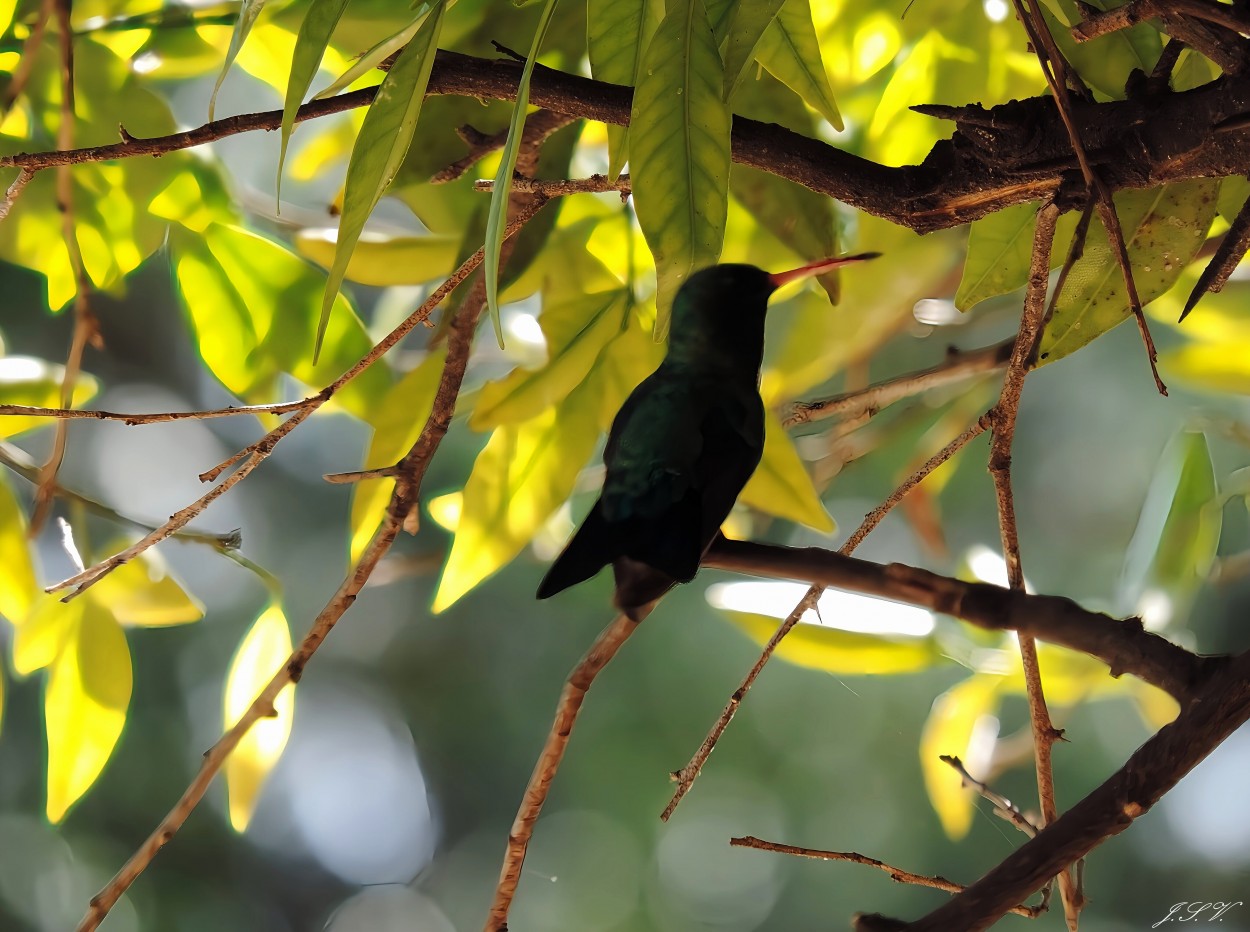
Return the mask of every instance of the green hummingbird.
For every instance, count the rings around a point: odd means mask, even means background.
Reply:
[[[667,354],[660,366],[634,389],[614,419],[603,456],[606,474],[600,498],[548,571],[536,594],[541,600],[588,579],[609,563],[615,571],[615,606],[638,621],[647,607],[677,583],[691,580],[737,498],[761,459],[765,440],[764,407],[759,392],[767,303],[772,293],[785,284],[853,262],[874,258],[877,252],[819,260],[796,269],[772,274],[749,264],[721,264],[697,271],[681,287],[674,298]]]

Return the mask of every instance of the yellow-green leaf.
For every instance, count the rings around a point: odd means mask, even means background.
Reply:
[[[50,822],[57,823],[94,782],[106,764],[123,729],[132,688],[131,656],[121,627],[104,611],[91,603],[86,604],[65,645],[51,665],[45,690],[44,710],[48,748],[46,814]]]
[[[974,732],[981,717],[997,715],[1001,677],[975,674],[936,698],[923,730],[919,749],[925,785],[932,804],[947,835],[953,839],[963,838],[971,827],[975,797],[974,791],[963,788],[960,774],[938,758],[943,755],[960,757],[973,776],[985,761],[970,759],[970,753],[982,750],[970,747]]]
[[[179,583],[154,556],[145,556],[122,565],[93,585],[86,596],[105,608],[119,624],[146,627],[162,627],[198,621],[204,613],[202,604],[187,594]]]
[[[14,670],[22,677],[51,664],[67,646],[76,634],[83,610],[90,600],[82,598],[64,604],[56,596],[44,595],[35,605],[25,622],[15,629],[12,656]]]
[[[655,260],[658,287],[656,337],[661,340],[667,333],[673,298],[681,284],[695,270],[715,263],[722,248],[728,203],[731,117],[723,96],[723,68],[702,0],[674,0],[646,50],[642,72],[633,99],[630,135],[631,175],[637,217]]]
[[[789,87],[839,131],[844,128],[825,69],[808,0],[785,0],[759,40],[755,48],[756,58],[765,69]]]
[[[883,675],[909,673],[928,668],[939,655],[931,641],[923,638],[890,638],[843,630],[818,624],[800,623],[793,627],[775,651],[775,656],[790,663],[839,675]],[[774,634],[781,623],[779,619],[761,614],[736,611],[724,611],[725,616],[755,643],[763,647]]]
[[[348,280],[367,285],[381,287],[422,283],[447,277],[457,266],[461,244],[460,237],[434,235],[406,236],[375,236],[364,232],[357,242],[343,276]],[[332,266],[337,248],[337,229],[302,230],[295,238],[295,247],[300,254],[326,268]]]
[[[1232,394],[1250,395],[1250,339],[1237,342],[1200,342],[1185,344],[1177,349],[1161,352],[1159,365],[1168,380],[1173,379],[1212,392]],[[1198,312],[1211,309],[1201,304]],[[1203,301],[1210,302],[1210,296]]]
[[[273,702],[274,716],[263,716],[252,725],[228,758],[225,767],[230,822],[235,831],[244,832],[254,811],[263,783],[283,752],[293,724],[295,693],[294,684],[287,684]],[[292,647],[288,624],[280,606],[271,603],[259,616],[243,639],[231,663],[226,681],[224,704],[224,725],[228,729],[234,726],[273,677],[289,659]]]
[[[470,421],[472,429],[482,430],[529,420],[562,401],[587,376],[603,348],[625,328],[629,297],[624,292],[616,291],[582,296],[554,305],[544,303],[539,322],[547,339],[548,362],[538,370],[516,369],[503,379],[487,383],[482,389]]]
[[[1140,22],[1089,41],[1077,43],[1069,30],[1087,17],[1074,0],[1046,0],[1040,8],[1061,53],[1087,84],[1113,99],[1124,99],[1128,75],[1136,68],[1150,74],[1162,48],[1160,31],[1152,24]],[[1093,10],[1109,9],[1115,4],[1108,2],[1090,4]]]
[[[493,187],[487,218],[484,247],[484,271],[488,309],[493,321],[498,344],[503,347],[503,337],[499,306],[499,266],[506,225],[512,178],[518,157],[528,104],[530,84],[533,69],[556,7],[557,0],[546,0],[520,76],[506,143],[503,148]]]
[[[641,67],[643,52],[663,16],[663,3],[659,0],[587,0],[587,47],[592,76],[598,80],[632,87],[636,85]],[[608,125],[609,177],[617,178],[627,158],[627,127]]]
[[[410,146],[424,100],[443,19],[445,3],[437,1],[412,39],[399,54],[383,80],[364,120],[348,165],[336,252],[325,289],[314,347],[313,360],[318,358],[329,320],[351,256],[367,219],[394,178]]]
[[[216,98],[225,79],[253,25],[268,0],[241,0],[238,16],[226,55],[210,96],[207,116],[211,122],[214,118]]]
[[[475,463],[464,489],[463,507],[455,538],[432,605],[433,612],[441,612],[516,556],[548,518],[570,496],[580,470],[590,456],[598,439],[597,408],[592,380],[572,392],[562,404],[521,425],[506,425],[496,429]]]
[[[834,522],[822,504],[809,475],[791,441],[775,415],[770,411],[765,414],[765,446],[760,464],[739,497],[739,502],[785,519],[804,524],[822,532],[831,533],[835,528]]]
[[[1196,179],[1145,190],[1122,191],[1113,198],[1124,235],[1138,296],[1144,305],[1170,289],[1202,245],[1216,211],[1219,181],[1210,179]],[[1091,224],[1082,256],[1073,266],[1042,339],[1039,356],[1041,362],[1052,362],[1073,352],[1130,317],[1122,273],[1101,221],[1095,219]]]
[[[14,625],[20,625],[26,621],[32,606],[40,594],[28,541],[26,517],[7,482],[0,480],[0,613]]]
[[[428,419],[444,366],[446,350],[445,343],[395,384],[370,415],[373,434],[362,469],[382,468],[396,463],[415,442]],[[387,478],[366,479],[355,484],[350,517],[351,535],[351,560],[358,559],[382,521],[394,487],[394,480]]]
[[[289,140],[294,127],[296,113],[319,67],[324,52],[346,5],[348,0],[310,0],[296,38],[284,101],[275,197],[280,198],[282,176]]]
[[[961,311],[966,311],[985,299],[1013,291],[1026,285],[1030,266],[1038,207],[1031,202],[1008,208],[971,223],[964,271],[955,298],[956,307]],[[1054,268],[1064,262],[1079,216],[1079,212],[1069,212],[1060,218],[1054,236],[1050,267]]]
[[[740,2],[734,5],[723,42],[724,72],[724,96],[728,100],[742,77],[747,64],[753,59],[764,34],[773,23],[785,0],[762,0],[762,2]]]

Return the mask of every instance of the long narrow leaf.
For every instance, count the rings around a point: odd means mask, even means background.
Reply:
[[[210,99],[208,109],[208,117],[211,122],[214,118],[215,104],[218,93],[242,46],[267,0],[242,0],[235,26],[223,65],[217,77]]]
[[[403,48],[410,42],[420,26],[422,21],[421,17],[428,11],[428,4],[416,14],[412,22],[398,32],[380,41],[357,59],[350,68],[329,85],[314,95],[313,100],[322,99],[332,96],[352,84],[355,80],[371,71],[392,54]]]
[[[663,4],[658,0],[587,0],[587,47],[592,76],[598,80],[632,87],[637,84],[644,51],[663,14]],[[628,128],[608,125],[607,130],[609,157],[609,177],[614,179],[618,177],[627,158],[627,140]]]
[[[348,166],[336,254],[329,273],[315,342],[314,362],[318,356],[332,306],[340,288],[353,250],[368,217],[392,181],[410,146],[425,96],[444,13],[444,5],[441,1],[435,4],[416,34],[397,58],[381,84],[374,102],[366,115]]]
[[[727,215],[731,117],[723,96],[723,69],[702,0],[685,0],[670,4],[669,11],[649,45],[634,100],[631,122],[631,175],[638,219],[655,260],[658,286],[656,339],[666,336],[673,296],[692,271],[716,262],[722,246]]]
[[[508,136],[494,184],[486,228],[484,267],[488,308],[492,318],[499,346],[503,347],[503,337],[498,304],[500,258],[506,221],[512,176],[515,168],[528,105],[530,81],[535,61],[555,10],[557,0],[546,0],[518,86],[516,101],[509,128]]]
[[[311,0],[296,39],[283,109],[280,149],[276,186],[276,199],[280,201],[283,167],[290,137],[294,127],[295,115],[318,69],[325,50],[348,0]]]
[[[758,45],[765,32],[773,22],[784,0],[758,0],[754,2],[739,3],[735,11],[724,42],[724,96],[728,100],[741,77],[746,66],[754,56]]]
[[[839,131],[845,127],[834,99],[822,59],[820,43],[815,31],[808,0],[785,0],[770,25],[766,28],[755,49],[757,59],[764,68],[792,89]]]

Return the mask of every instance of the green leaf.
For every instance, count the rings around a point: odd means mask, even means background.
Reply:
[[[1219,181],[1207,179],[1195,179],[1146,190],[1122,191],[1114,199],[1140,299],[1145,305],[1171,288],[1202,245],[1215,214]],[[1073,352],[1130,317],[1121,271],[1101,221],[1092,221],[1082,257],[1073,266],[1042,339],[1039,357],[1041,362],[1052,362]]]
[[[14,625],[19,626],[26,620],[40,593],[28,542],[26,517],[7,482],[0,480],[0,613]]]
[[[597,80],[633,87],[638,81],[645,48],[663,16],[663,0],[587,0],[587,46],[592,76]],[[617,179],[627,158],[628,127],[608,125],[609,177]]]
[[[133,678],[130,654],[123,632],[115,620],[94,603],[87,603],[50,669],[44,695],[44,706],[48,751],[46,812],[49,822],[58,823],[74,803],[90,788],[105,766],[125,724]]]
[[[444,3],[438,0],[414,37],[399,55],[379,87],[377,94],[365,117],[348,165],[336,254],[327,281],[313,353],[314,364],[319,356],[329,319],[353,250],[367,219],[393,179],[410,146],[424,99],[443,19]]]
[[[578,475],[598,443],[597,406],[592,390],[585,382],[560,405],[523,424],[498,427],[476,461],[464,489],[463,508],[452,546],[431,610],[441,612],[514,558],[572,492]]]
[[[833,533],[835,525],[819,498],[808,473],[780,422],[770,410],[765,413],[765,446],[760,464],[739,496],[739,502],[770,514],[803,524],[825,533]]]
[[[796,665],[844,676],[869,675],[889,675],[915,672],[929,668],[940,655],[933,642],[926,638],[893,638],[843,630],[819,624],[801,623],[793,627],[774,652],[777,658]],[[780,624],[780,619],[756,613],[726,610],[722,613],[756,644],[763,647],[775,633]]]
[[[232,827],[239,832],[245,831],[253,813],[265,780],[285,748],[294,720],[295,684],[288,684],[273,701],[273,716],[263,716],[253,724],[227,759],[225,767],[229,816]],[[240,644],[227,673],[224,700],[224,726],[228,730],[236,724],[264,688],[289,659],[292,645],[287,621],[279,605],[271,603],[257,618]]]
[[[1221,217],[1230,224],[1234,221],[1237,215],[1250,199],[1250,179],[1243,176],[1231,176],[1222,180],[1220,187],[1218,203],[1218,210]]]
[[[446,278],[459,264],[461,242],[459,238],[432,234],[415,236],[373,236],[365,232],[356,243],[344,274],[347,280],[376,287],[415,284]],[[332,266],[337,250],[337,229],[304,229],[296,235],[294,246],[300,254],[326,268]]]
[[[833,96],[821,54],[820,43],[815,31],[808,0],[786,0],[755,46],[756,57],[762,66],[801,97],[836,129],[842,131],[844,125]]]
[[[294,127],[296,112],[301,104],[320,65],[322,57],[348,0],[310,0],[297,35],[284,102],[276,186],[276,199],[280,201],[281,181],[289,140]]]
[[[547,340],[548,362],[538,370],[517,369],[502,379],[488,383],[483,387],[470,420],[470,427],[477,431],[530,420],[567,397],[588,375],[603,349],[625,326],[629,307],[627,294],[620,291],[585,295],[557,304],[545,302],[539,321]]]
[[[41,407],[61,407],[61,390],[65,375],[64,366],[33,357],[19,356],[2,356],[0,360],[0,403]],[[35,428],[48,426],[54,422],[49,418],[20,415],[0,415],[0,438],[9,438]],[[98,381],[90,374],[79,372],[72,394],[73,407],[81,407],[98,392]]]
[[[1127,77],[1134,68],[1150,74],[1163,48],[1159,31],[1148,23],[1140,23],[1086,42],[1076,43],[1069,29],[1085,20],[1075,0],[1043,0],[1042,13],[1059,50],[1087,84],[1112,99],[1124,99]],[[1095,10],[1108,9],[1118,4],[1095,2],[1090,4]]]
[[[217,95],[227,75],[255,22],[268,0],[241,0],[238,16],[227,52],[210,97],[208,109],[208,120],[213,121]]]
[[[1222,509],[1217,493],[1214,470],[1206,437],[1200,432],[1185,432],[1173,438],[1164,451],[1144,503],[1135,532],[1127,550],[1120,589],[1122,605],[1128,610],[1141,613],[1149,626],[1156,627],[1186,615],[1194,598],[1208,576],[1217,551],[1222,525]]]
[[[387,58],[407,46],[416,34],[428,9],[427,3],[407,26],[377,43],[353,62],[350,68],[337,78],[329,85],[315,94],[313,99],[324,99],[334,95],[348,87],[358,79],[374,70]]]
[[[312,356],[317,315],[325,292],[325,275],[280,245],[242,228],[213,223],[201,237],[176,229],[170,232],[175,275],[195,332],[198,349],[207,366],[226,388],[248,403],[265,403],[275,400],[279,374],[287,373],[310,387],[328,384],[369,350],[373,342],[345,296],[336,297],[336,316],[328,331],[329,349],[315,365]],[[371,367],[337,393],[333,402],[364,419],[374,402],[389,386],[389,377],[381,367]]]
[[[1036,204],[1028,203],[1008,208],[974,222],[970,226],[967,254],[962,277],[955,299],[956,308],[965,312],[982,301],[995,296],[1012,292],[1026,285],[1030,267],[1038,208]],[[1063,265],[1080,213],[1070,211],[1059,219],[1054,237],[1050,265],[1051,269]]]
[[[691,272],[716,262],[723,243],[728,201],[731,117],[723,98],[723,75],[719,53],[701,0],[675,0],[647,49],[642,76],[634,95],[630,139],[633,190],[638,220],[655,259],[658,285],[656,339],[663,339],[667,332],[673,296]]]
[[[519,80],[516,99],[506,141],[494,182],[487,220],[484,248],[484,270],[488,309],[493,321],[498,344],[503,347],[503,336],[499,308],[499,269],[502,246],[506,227],[512,177],[517,161],[528,105],[530,81],[535,63],[556,7],[557,0],[546,0]]]
[[[370,412],[369,421],[374,431],[362,468],[367,470],[387,467],[397,462],[415,442],[429,417],[446,358],[446,344],[444,343],[396,383]],[[355,484],[350,517],[351,537],[351,560],[358,560],[383,518],[394,487],[394,480],[389,478],[365,479]]]
[[[975,792],[963,786],[960,774],[938,758],[943,755],[960,757],[973,774],[989,761],[970,759],[970,753],[978,750],[970,746],[978,720],[997,713],[1002,677],[989,675],[975,674],[936,698],[922,732],[919,749],[924,782],[931,802],[948,837],[958,839],[966,835],[971,826],[975,800]]]
[[[735,5],[722,46],[724,62],[724,97],[728,100],[739,82],[747,65],[755,57],[756,51],[766,30],[772,25],[785,0],[760,0],[760,2],[740,2]]]

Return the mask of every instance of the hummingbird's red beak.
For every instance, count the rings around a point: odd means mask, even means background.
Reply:
[[[812,276],[817,275],[849,263],[872,259],[882,255],[876,251],[846,256],[825,258],[791,270],[770,274],[769,278],[775,289],[791,282]]]

